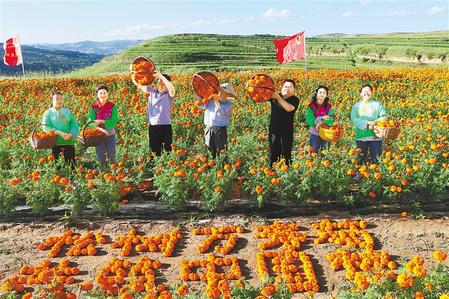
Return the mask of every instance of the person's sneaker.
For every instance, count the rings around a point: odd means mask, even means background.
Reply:
[[[357,172],[353,178],[353,180],[358,181],[362,179],[362,174],[361,176],[360,172]]]

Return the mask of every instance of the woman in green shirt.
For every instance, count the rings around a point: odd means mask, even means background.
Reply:
[[[91,107],[89,113],[89,120],[94,122],[97,127],[107,135],[104,141],[95,147],[98,160],[101,167],[105,168],[107,164],[106,159],[106,153],[108,157],[109,163],[116,163],[115,155],[116,153],[116,133],[115,128],[118,122],[118,110],[116,105],[108,101],[108,88],[104,85],[99,85],[96,90],[97,100]]]
[[[368,150],[369,150],[371,163],[376,163],[382,152],[382,139],[375,136],[374,130],[374,126],[376,122],[386,119],[386,112],[384,106],[377,100],[373,98],[373,89],[371,85],[366,84],[361,87],[360,94],[362,99],[352,107],[351,118],[355,126],[356,134],[356,145],[361,151],[359,155],[358,164],[363,164],[367,159]]]
[[[42,123],[43,130],[47,132],[54,131],[57,137],[57,143],[52,149],[52,154],[57,160],[62,152],[66,162],[74,163],[75,154],[74,145],[79,132],[78,122],[72,112],[67,108],[63,108],[64,98],[61,92],[55,91],[52,95],[52,107],[44,112]]]

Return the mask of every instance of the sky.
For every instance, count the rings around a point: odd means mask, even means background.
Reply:
[[[74,42],[86,40],[101,41],[124,39],[149,39],[167,34],[192,33],[238,34],[242,35],[259,34],[270,34],[288,36],[304,30],[307,37],[330,33],[364,34],[398,32],[419,32],[443,30],[449,30],[449,0],[345,0],[291,1],[223,0],[219,1],[161,0],[150,1],[138,0],[71,0],[0,0],[0,41],[2,42],[18,33],[22,44],[39,43],[55,43]]]

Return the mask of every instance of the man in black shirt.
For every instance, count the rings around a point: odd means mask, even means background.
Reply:
[[[270,161],[270,167],[275,162],[279,160],[281,156],[286,160],[287,165],[289,165],[291,160],[291,154],[293,143],[293,124],[295,111],[297,110],[299,103],[299,99],[294,95],[295,89],[295,81],[288,79],[285,80],[280,94],[275,92],[270,100],[271,106],[271,115],[269,129]]]

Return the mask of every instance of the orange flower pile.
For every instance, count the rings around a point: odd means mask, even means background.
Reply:
[[[274,91],[274,84],[271,78],[267,75],[256,75],[249,80],[247,84],[247,91],[252,99],[256,102],[261,103],[259,102],[264,102],[270,99]]]
[[[327,254],[326,257],[330,264],[330,268],[336,271],[344,269],[346,270],[345,277],[348,280],[353,280],[361,289],[365,289],[369,287],[369,282],[368,277],[369,273],[374,273],[373,281],[378,281],[382,275],[384,275],[392,279],[396,277],[393,271],[398,267],[395,262],[390,260],[390,256],[388,252],[384,251],[375,251],[368,249],[360,253],[352,252],[342,248],[339,248],[335,252]]]
[[[181,263],[180,279],[183,281],[196,281],[200,280],[206,282],[206,295],[210,298],[220,298],[221,295],[224,298],[230,298],[230,288],[228,280],[237,280],[242,278],[242,273],[236,257],[228,258],[223,258],[217,257],[213,254],[209,254],[206,260],[182,260]],[[217,267],[225,268],[229,268],[230,273],[217,273]],[[198,273],[191,271],[195,268],[205,268],[205,271]]]
[[[50,138],[55,136],[56,135],[54,131],[50,131],[48,132],[40,131],[42,132],[35,133],[33,136],[33,138],[39,139]]]
[[[329,242],[338,245],[345,245],[351,248],[360,247],[358,248],[373,249],[374,247],[374,238],[366,231],[367,223],[365,220],[348,220],[337,222],[328,219],[324,219],[317,223],[311,224],[311,227],[318,230],[318,237],[314,239],[314,244],[319,244]]]
[[[73,242],[74,246],[68,249],[67,256],[74,256],[85,255],[94,256],[97,251],[94,244],[106,244],[106,239],[103,234],[99,232],[94,234],[93,232],[88,232],[81,237]]]
[[[85,255],[94,256],[97,252],[94,244],[105,244],[106,240],[105,236],[99,232],[94,234],[93,232],[87,232],[82,236],[73,233],[73,231],[69,229],[61,236],[50,236],[44,241],[38,245],[38,249],[43,251],[49,249],[48,256],[53,258],[57,256],[61,250],[63,246],[71,246],[67,252],[67,256],[76,256]]]
[[[224,246],[218,245],[214,247],[214,250],[224,255],[228,254],[235,246],[238,240],[238,235],[231,233],[244,233],[244,228],[240,226],[235,226],[225,226],[216,228],[214,227],[206,228],[202,229],[198,228],[192,230],[192,235],[211,235],[203,241],[198,247],[197,249],[200,254],[206,253],[214,242],[218,240],[228,240]]]
[[[314,223],[310,226],[318,230],[318,237],[313,240],[315,244],[330,242],[339,245],[344,245],[352,249],[359,248],[364,249],[360,253],[340,248],[333,252],[326,255],[326,259],[330,262],[330,268],[336,271],[345,269],[345,279],[354,281],[356,287],[362,290],[366,290],[372,282],[378,282],[384,276],[392,280],[396,280],[396,274],[394,271],[397,267],[396,263],[390,260],[390,256],[388,252],[384,251],[374,251],[374,238],[365,230],[369,224],[364,220],[346,220],[337,222],[327,219],[323,219],[318,223]]]
[[[279,246],[280,244],[286,250],[298,250],[302,243],[304,243],[308,236],[303,232],[299,232],[299,225],[292,223],[283,223],[278,221],[274,221],[271,225],[265,226],[257,226],[256,230],[257,230],[256,238],[262,239],[267,237],[269,240],[258,244],[258,249],[263,250]]]
[[[2,287],[2,291],[6,292],[10,292],[14,291],[21,292],[25,289],[25,286],[46,285],[50,287],[57,285],[58,291],[65,294],[63,291],[65,284],[73,284],[76,279],[72,276],[79,275],[80,271],[79,267],[70,267],[70,262],[65,259],[61,260],[57,266],[51,266],[51,261],[45,258],[39,265],[35,267],[27,265],[22,266],[19,271],[19,275],[15,275],[8,277]]]
[[[105,134],[100,130],[96,128],[87,128],[81,132],[80,136],[90,137],[97,136],[101,136]]]
[[[277,290],[277,286],[274,284],[266,284],[262,289],[260,295],[264,296],[264,298],[268,298],[272,296]]]
[[[392,119],[388,120],[385,120],[377,122],[375,125],[380,128],[387,128],[398,127],[401,125],[398,122]]]
[[[414,256],[408,263],[407,261],[406,268],[407,272],[417,277],[418,277],[422,278],[426,276],[427,272],[424,266],[424,260],[422,257],[418,256]]]
[[[272,272],[276,274],[275,279],[276,282],[282,282],[286,283],[291,293],[302,292],[319,292],[319,284],[312,264],[310,259],[306,253],[302,252],[286,250],[276,252],[274,251],[269,251],[259,252],[256,256],[258,275],[260,279],[266,279],[269,275],[269,270],[266,261],[267,258],[271,259],[272,267]],[[301,267],[301,264],[303,272],[300,271]]]
[[[138,63],[133,63],[132,67],[132,71],[134,72],[132,75],[135,80],[135,81],[141,85],[148,85],[152,83],[154,70],[154,65],[146,59],[142,59],[137,62]]]
[[[193,79],[192,84],[195,92],[199,97],[203,99],[203,102],[200,104],[207,104],[213,94],[217,94],[219,89],[218,84],[219,86],[219,82],[215,75],[211,73],[205,72],[201,72],[197,74],[199,76],[194,76]]]
[[[117,238],[111,245],[112,248],[121,248],[121,256],[129,256],[132,248],[134,245],[135,252],[146,252],[144,251],[153,252],[162,252],[163,256],[168,257],[172,255],[175,246],[180,239],[182,239],[182,234],[176,229],[172,230],[169,234],[163,233],[158,235],[150,236],[142,236],[138,234],[136,228],[131,228],[127,235],[118,236]]]
[[[122,298],[129,293],[135,293],[146,292],[148,296],[156,296],[158,292],[160,296],[167,291],[164,284],[156,285],[156,279],[155,270],[161,269],[161,264],[158,260],[154,261],[146,257],[141,257],[134,265],[131,260],[127,259],[123,260],[118,258],[111,259],[107,265],[98,272],[95,279],[99,286],[105,296],[110,295],[118,295]]]
[[[398,275],[396,281],[399,286],[404,289],[412,287],[414,283],[414,279],[413,276],[407,275],[407,273],[402,273]]]

